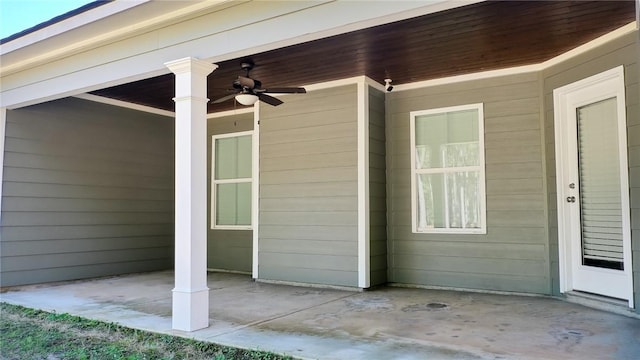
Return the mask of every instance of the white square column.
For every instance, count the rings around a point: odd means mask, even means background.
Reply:
[[[218,66],[193,58],[184,58],[164,64],[175,74],[175,248],[175,286],[173,290],[172,315],[172,327],[177,330],[192,331],[209,327],[209,291],[207,284],[206,258],[207,254],[207,189],[206,185],[207,127],[207,88],[206,77]]]

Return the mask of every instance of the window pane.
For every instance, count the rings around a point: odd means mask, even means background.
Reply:
[[[250,135],[245,136],[237,137],[238,147],[237,145],[238,161],[238,169],[237,178],[252,178],[252,139]]]
[[[251,225],[251,183],[240,183],[236,185],[238,190],[237,195],[237,201],[236,224],[239,225],[244,225],[248,226]]]
[[[245,136],[215,139],[215,179],[219,180],[222,179],[247,178],[251,177],[251,172],[252,168],[251,157],[252,150],[251,143],[251,135]]]
[[[415,119],[416,169],[468,166],[479,166],[478,145],[479,138],[478,125],[478,109],[457,111],[417,116]]]
[[[236,178],[238,161],[236,151],[236,144],[237,142],[235,138],[224,138],[215,140],[215,157],[214,161],[215,167],[215,179],[223,179]]]
[[[450,167],[473,166],[478,165],[479,159],[479,146],[478,142],[469,142],[465,143],[453,143],[441,145],[439,153],[441,157],[443,167]]]
[[[237,183],[233,184],[216,184],[216,225],[251,225],[251,183]]]
[[[417,174],[417,207],[417,230],[422,231],[430,229],[448,228],[463,229],[476,229],[481,227],[481,206],[479,176],[479,171],[471,171],[467,172],[454,172],[442,174]]]

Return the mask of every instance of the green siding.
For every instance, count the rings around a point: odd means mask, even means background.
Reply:
[[[357,88],[355,84],[341,87],[310,92],[304,95],[295,95],[283,97],[285,104],[277,107],[260,105],[260,179],[259,278],[274,280],[348,286],[357,286],[357,97]]]
[[[369,201],[370,223],[370,280],[371,286],[387,283],[387,247],[386,198],[386,157],[385,134],[385,93],[369,87]]]
[[[7,112],[3,189],[1,243],[1,285],[5,286],[76,279],[171,268],[173,263],[173,170],[173,119],[72,98],[68,98]]]
[[[540,83],[538,74],[530,73],[387,93],[387,116],[386,123],[389,263],[389,281],[398,283],[550,294],[549,254],[547,247],[547,223],[544,193],[543,157],[540,109]],[[409,112],[414,111],[467,104],[484,103],[487,215],[487,235],[419,234],[411,232],[410,147]]]
[[[553,90],[560,87],[624,64],[627,119],[629,174],[631,213],[634,288],[635,304],[640,303],[640,239],[638,235],[640,224],[637,220],[640,213],[640,200],[638,196],[640,188],[640,103],[638,91],[639,83],[638,59],[640,52],[638,41],[638,31],[632,33],[586,52],[545,70],[543,74],[544,88],[544,107],[546,140],[545,144],[547,156],[546,162],[548,178],[549,234],[550,244],[549,248],[551,261],[553,294],[559,294],[558,230],[557,219],[554,125]]]
[[[251,273],[252,269],[253,230],[215,230],[211,229],[211,176],[212,136],[216,135],[253,130],[254,117],[253,113],[246,113],[208,119],[207,132],[208,141],[207,159],[208,207],[207,266],[210,269],[235,271],[242,272]]]

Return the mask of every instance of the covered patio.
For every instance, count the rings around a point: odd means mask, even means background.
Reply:
[[[616,79],[627,92],[629,146],[622,144],[615,153],[631,153],[629,184],[620,191],[635,194],[639,183],[637,22],[636,2],[493,2],[479,1],[379,2],[376,6],[354,1],[298,2],[222,1],[113,1],[67,14],[69,22],[58,21],[2,41],[2,94],[0,103],[1,287],[12,287],[1,295],[3,301],[231,345],[258,348],[309,358],[593,358],[631,358],[640,353],[639,321],[562,302],[549,295],[573,297],[572,290],[601,293],[573,285],[563,257],[565,237],[558,232],[558,210],[570,202],[560,191],[575,184],[556,184],[556,147],[554,90],[615,68],[623,69]],[[477,127],[478,138],[486,138],[486,181],[479,181],[486,233],[414,232],[411,147],[413,113],[482,104],[483,128]],[[229,231],[215,222],[214,136],[251,132],[251,228]],[[286,106],[244,108],[233,101],[221,102],[239,74],[239,63],[250,60],[257,65],[251,76],[271,86],[306,87],[308,95],[286,97]],[[610,308],[638,312],[639,267],[630,263],[638,254],[637,229],[625,226],[622,296]],[[386,283],[532,294],[524,297],[376,286]],[[264,280],[326,286],[305,288],[260,283]],[[637,219],[636,200],[620,209]],[[249,275],[207,273],[207,268],[243,272]],[[174,270],[108,278],[103,276],[170,269]],[[20,286],[93,277],[98,280]],[[606,307],[611,295],[602,291],[600,302]],[[393,92],[382,83],[392,78]]]
[[[79,281],[8,288],[0,297],[4,302],[121,324],[128,327],[181,336],[238,347],[265,350],[308,359],[550,359],[631,359],[640,354],[640,320],[575,304],[549,297],[508,295],[408,288],[384,287],[362,292],[255,282],[250,276],[226,273],[208,273],[210,327],[194,332],[171,330],[171,290],[174,278],[172,270]]]

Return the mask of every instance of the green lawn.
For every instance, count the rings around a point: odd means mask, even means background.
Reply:
[[[224,360],[228,359],[255,360],[276,360],[293,358],[255,350],[245,350],[173,336],[132,329],[115,324],[92,320],[66,314],[56,314],[3,303],[0,303],[0,359],[44,359],[48,360],[65,359],[125,359],[130,360],[153,359],[207,359]]]

